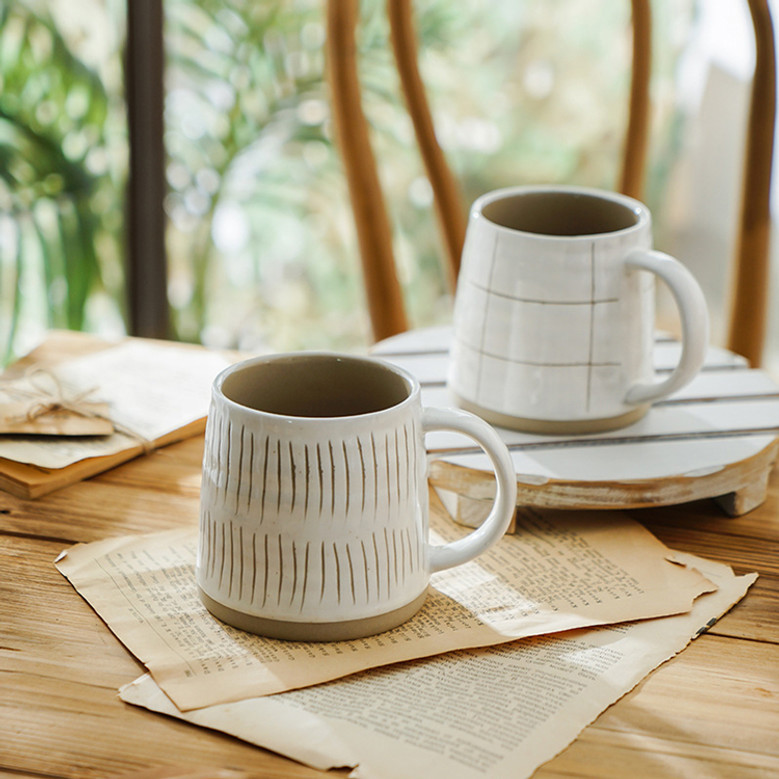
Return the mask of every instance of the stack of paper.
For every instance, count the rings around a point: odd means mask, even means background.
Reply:
[[[99,401],[102,416],[109,420],[108,435],[71,435],[72,431],[63,425],[61,430],[39,429],[45,436],[17,435],[0,435],[0,488],[24,498],[34,498],[104,471],[147,451],[204,432],[213,378],[230,363],[224,356],[201,348],[143,339],[128,339],[111,344],[84,333],[53,333],[44,344],[6,372],[0,381],[0,411],[4,405],[17,417],[20,403],[7,404],[31,368],[41,372],[56,384],[57,392],[65,388],[68,395],[82,396],[90,402]],[[45,415],[38,418],[39,423],[50,418]]]
[[[757,575],[737,576],[726,566],[668,550],[639,524],[616,512],[557,512],[521,509],[516,531],[474,562],[434,575],[426,606],[405,625],[371,638],[334,643],[286,642],[250,635],[217,622],[200,604],[194,583],[197,529],[110,540],[71,548],[56,561],[59,568],[150,673],[121,689],[121,697],[128,702],[226,732],[318,768],[353,766],[352,776],[364,779],[417,776],[465,779],[527,776],[565,747],[592,720],[660,663],[672,656],[743,596]],[[450,541],[467,531],[451,523],[433,497],[431,524],[435,542]]]

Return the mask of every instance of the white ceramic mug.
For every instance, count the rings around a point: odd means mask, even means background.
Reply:
[[[612,429],[630,424],[645,414],[652,402],[665,397],[690,381],[703,363],[709,332],[707,308],[700,287],[686,268],[674,258],[652,250],[651,217],[646,205],[624,195],[587,188],[550,186],[506,188],[477,198],[470,212],[455,303],[453,354],[448,383],[459,405],[500,426],[541,433],[576,433]],[[652,363],[655,320],[655,276],[667,283],[679,309],[683,344],[679,363],[670,375],[657,378]]]
[[[431,572],[461,564],[481,553],[502,536],[515,512],[516,477],[509,453],[496,432],[482,420],[463,411],[422,408],[419,383],[407,372],[380,360],[328,353],[301,353],[252,359],[229,367],[215,379],[207,424],[201,495],[200,533],[196,572],[201,598],[213,614],[232,626],[271,637],[306,640],[352,639],[390,629],[412,616],[423,604]],[[439,547],[428,543],[428,492],[424,432],[437,429],[457,430],[475,439],[490,457],[498,480],[494,506],[485,524],[465,538]]]

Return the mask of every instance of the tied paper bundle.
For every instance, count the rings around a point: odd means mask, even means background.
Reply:
[[[98,387],[91,387],[84,390],[76,390],[62,382],[54,372],[38,367],[33,367],[28,370],[24,379],[4,382],[0,387],[0,434],[11,434],[62,436],[80,436],[109,435],[114,432],[115,427],[109,416],[109,404],[88,399],[97,392]]]
[[[212,382],[216,374],[230,363],[225,356],[200,347],[131,338],[112,343],[82,333],[53,332],[42,345],[8,369],[0,381],[0,488],[25,499],[35,498],[107,470],[144,453],[203,432]]]

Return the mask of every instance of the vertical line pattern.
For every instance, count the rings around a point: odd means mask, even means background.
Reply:
[[[281,535],[277,535],[278,551],[278,558],[279,562],[278,577],[277,604],[280,604],[281,600],[281,595],[284,578],[284,559]]]
[[[323,509],[324,486],[323,483],[323,468],[322,464],[320,444],[318,442],[316,448],[317,458],[319,493],[319,517],[321,517]]]
[[[277,478],[276,482],[277,494],[276,508],[277,514],[280,512],[281,498],[282,470],[281,445],[281,440],[277,438],[276,445],[276,464]]]
[[[371,596],[369,580],[369,571],[368,558],[364,542],[361,538],[360,543],[363,565],[363,571],[365,590],[366,603],[371,603]]]
[[[289,600],[289,606],[293,603],[297,590],[298,584],[298,570],[297,547],[295,542],[293,539],[292,544],[293,578],[292,589]]]
[[[223,438],[223,429],[224,417],[221,413],[217,419],[218,430],[215,438],[212,442],[212,454],[217,463],[221,458],[221,449]],[[221,499],[224,500],[226,493],[224,490],[224,486],[217,482],[216,487],[217,494],[222,491]]]
[[[478,356],[479,364],[476,373],[476,397],[481,401],[481,380],[483,372],[483,360],[484,356],[487,326],[487,318],[489,310],[489,306],[485,308],[484,318],[482,324],[482,331],[480,337],[480,344]],[[494,239],[492,253],[490,263],[488,287],[490,291],[493,289],[493,281],[496,263],[498,243],[498,235],[496,231]]]
[[[242,601],[243,595],[244,562],[243,526],[239,524],[238,555],[239,570],[238,577],[238,599]]]
[[[310,454],[307,442],[304,446],[305,472],[304,507],[304,517],[308,516],[309,501],[310,493]]]
[[[212,518],[210,523],[211,529],[211,540],[213,552],[212,551],[211,572],[211,577],[215,577],[218,556],[217,549],[218,542],[217,533],[217,526],[215,521]]]
[[[309,562],[310,542],[307,540],[305,550],[304,569],[302,591],[299,611],[302,611],[306,599],[309,571]]]
[[[364,456],[362,442],[362,440],[358,435],[357,442],[360,461],[361,485],[361,511],[364,515],[365,508],[366,492],[366,473]]]
[[[232,520],[229,520],[229,537],[230,541],[229,558],[228,587],[228,597],[232,597],[234,565],[234,528]]]
[[[341,602],[341,566],[337,546],[335,542],[333,542],[332,547],[333,547],[336,569],[336,579],[337,601],[339,605]]]
[[[411,481],[409,485],[409,494],[416,495],[417,483],[419,476],[419,468],[418,457],[419,447],[416,445],[419,438],[424,435],[418,430],[417,422],[415,418],[412,422],[412,440],[411,453],[412,469]],[[425,452],[423,439],[422,451]]]
[[[210,514],[209,510],[204,510],[201,519],[204,529],[204,544],[205,550],[204,569],[209,577],[212,575],[211,569],[213,556],[212,539],[212,528]]]
[[[291,474],[291,486],[290,513],[294,512],[296,501],[296,470],[292,443],[291,439],[288,443],[290,468]]]
[[[217,521],[210,510],[203,513],[203,569],[231,601],[255,604],[258,609],[282,607],[304,614],[316,607],[316,592],[319,588],[319,604],[371,604],[392,599],[405,591],[406,582],[420,570],[424,559],[424,532],[415,524],[405,522],[417,503],[420,429],[418,417],[407,419],[400,429],[366,431],[362,436],[337,437],[327,442],[303,444],[303,451],[295,449],[293,442],[253,433],[217,416],[212,430],[232,433],[227,450],[211,447],[207,454],[217,466],[220,456],[227,456],[237,470],[221,488],[228,507],[224,521]],[[339,511],[347,526],[362,524],[363,535],[348,539],[285,540],[279,532],[264,533],[237,520],[243,510],[255,506],[258,527],[266,516],[269,531],[274,505],[277,513],[298,511],[298,520],[315,521],[317,482],[319,486],[319,513]],[[236,488],[236,495],[226,499],[227,486]],[[370,508],[381,525],[375,527]]]
[[[228,418],[227,425],[227,432],[225,440],[226,444],[226,455],[225,478],[225,486],[224,501],[226,502],[229,491],[228,489],[231,479],[231,460],[232,438],[232,420]]]
[[[257,534],[252,532],[252,572],[251,595],[251,603],[255,603],[256,591],[257,565]]]
[[[386,482],[385,492],[387,504],[387,514],[388,518],[392,518],[392,492],[390,488],[390,475],[391,471],[389,453],[389,431],[384,436],[384,460],[385,462],[384,475]]]
[[[399,531],[400,537],[401,564],[400,567],[400,579],[402,584],[405,577],[406,571],[406,553],[405,536],[406,530],[405,528]]]
[[[235,513],[238,514],[240,497],[243,485],[243,470],[244,448],[245,445],[244,440],[246,429],[242,425],[240,432],[239,457],[237,472],[237,483],[235,493]]]
[[[413,555],[411,539],[409,529],[407,526],[403,531],[403,532],[408,550],[408,574],[412,575],[414,570],[413,561]]]
[[[223,583],[224,575],[224,571],[226,558],[225,549],[225,537],[226,529],[224,523],[221,526],[221,559],[220,563],[219,584],[219,588],[221,588]]]
[[[356,598],[355,581],[353,561],[352,558],[350,545],[347,541],[346,546],[347,559],[349,568],[350,584],[352,599],[353,604],[356,604]]]
[[[264,535],[264,569],[263,592],[262,606],[264,607],[266,603],[268,594],[269,559],[268,536]]]
[[[324,544],[323,542],[320,542],[320,565],[321,575],[320,598],[320,603],[323,601],[326,584],[326,562]]]
[[[417,525],[415,530],[416,538],[416,561],[417,571],[422,570],[424,563],[424,551],[427,539],[423,534],[422,529]]]
[[[268,436],[266,436],[265,441],[262,486],[262,507],[260,519],[260,523],[261,525],[265,515],[266,507],[266,496],[268,479],[267,478],[268,471],[269,449],[270,440]]]
[[[253,431],[249,435],[249,456],[248,479],[248,486],[246,506],[246,511],[250,512],[253,497],[254,477],[255,442],[255,437]]]
[[[348,523],[348,517],[350,509],[351,492],[350,483],[350,468],[346,443],[345,439],[342,443],[342,448],[345,476],[345,519]]]
[[[392,562],[390,555],[389,540],[386,526],[383,530],[386,563],[387,585],[387,596],[389,596],[392,590],[391,585]]]
[[[328,441],[329,462],[330,466],[329,470],[330,476],[330,503],[331,519],[334,519],[335,513],[336,484],[335,481],[335,461],[333,451],[333,446],[332,441]]]
[[[373,548],[375,565],[375,573],[376,583],[377,599],[381,600],[381,568],[379,562],[379,555],[377,541],[375,532],[371,534]]]
[[[401,494],[401,461],[397,426],[394,430],[394,453],[395,465],[396,485],[395,483],[396,491],[396,499],[398,507],[400,507],[402,495]]]
[[[378,509],[378,468],[375,438],[372,431],[370,436],[372,457],[374,482],[373,481],[374,503],[374,514],[376,514]]]
[[[409,428],[407,423],[403,428],[405,453],[406,457],[406,481],[407,495],[413,496],[415,487],[414,482],[416,475],[412,466],[412,464],[409,447]]]
[[[398,566],[398,560],[397,539],[395,530],[393,528],[392,533],[393,559],[394,579],[396,587],[399,583]]]
[[[592,242],[590,249],[590,301],[589,312],[590,316],[589,329],[588,358],[586,396],[585,407],[587,412],[590,412],[591,400],[592,365],[594,353],[593,350],[594,331],[595,269],[595,242]]]

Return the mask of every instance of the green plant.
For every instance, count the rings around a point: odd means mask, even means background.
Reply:
[[[123,132],[121,101],[111,97],[99,70],[75,53],[75,42],[67,39],[62,22],[56,19],[46,4],[5,2],[0,7],[0,148],[0,303],[3,313],[0,341],[4,347],[3,361],[10,359],[19,340],[24,341],[23,326],[33,331],[45,327],[83,329],[88,322],[89,301],[102,290],[121,306],[121,197],[125,142]]]
[[[363,348],[370,340],[349,199],[332,133],[323,49],[325,30],[323,0],[165,0],[167,200],[168,291],[175,333],[180,339],[248,349]],[[122,238],[127,149],[120,56],[125,5],[119,0],[0,0],[0,339],[7,356],[46,326],[122,331],[124,303]],[[567,181],[605,187],[614,186],[622,138],[630,55],[629,3],[600,0],[461,0],[420,0],[414,4],[423,76],[429,89],[438,135],[462,183],[464,207],[482,191],[511,183]],[[450,305],[428,185],[417,153],[392,62],[383,0],[362,0],[359,39],[360,73],[394,231],[394,243],[412,324],[419,327],[448,319]],[[674,27],[676,37],[656,36],[654,159],[662,161],[649,172],[650,207],[662,198],[676,139],[670,85],[692,0],[654,2],[660,31]]]

